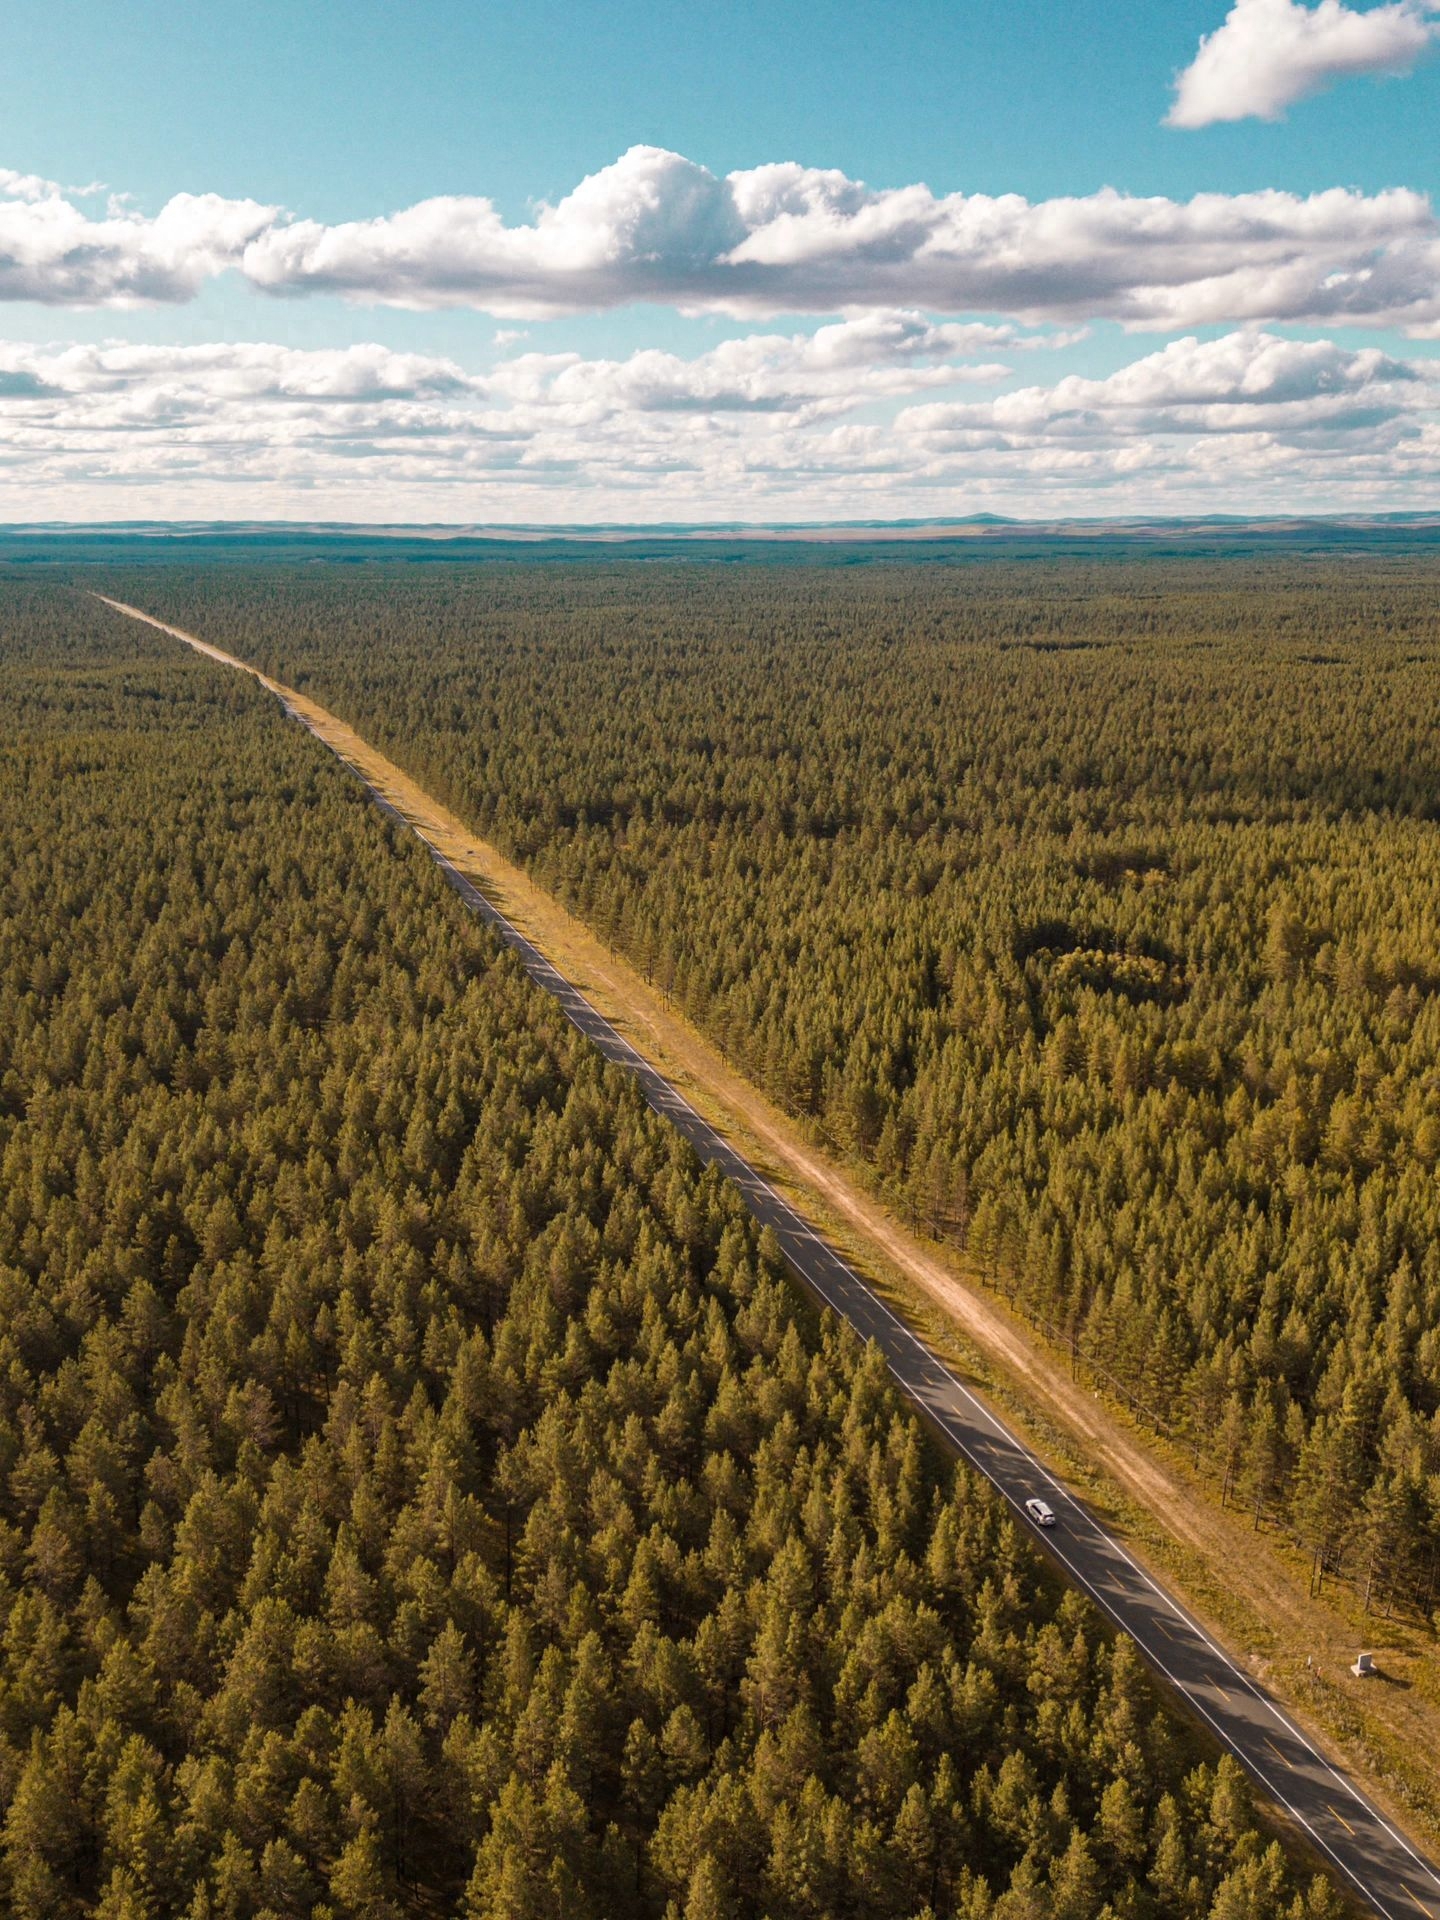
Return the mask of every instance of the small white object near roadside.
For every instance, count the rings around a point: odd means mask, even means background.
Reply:
[[[1350,1670],[1355,1677],[1360,1678],[1371,1677],[1377,1673],[1374,1657],[1372,1653],[1362,1651],[1358,1655],[1356,1662],[1351,1666]]]

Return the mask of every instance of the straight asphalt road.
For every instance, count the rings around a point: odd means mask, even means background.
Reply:
[[[415,825],[351,767],[385,815],[420,838],[453,888],[517,956],[533,982],[555,998],[572,1024],[612,1062],[635,1076],[650,1107],[678,1128],[704,1162],[718,1167],[738,1188],[756,1219],[774,1232],[792,1269],[809,1292],[879,1346],[901,1391],[969,1464],[996,1487],[1036,1542],[1115,1624],[1304,1834],[1335,1876],[1387,1920],[1440,1920],[1440,1876],[1355,1785],[1321,1754],[1298,1726],[1044,1466],[1015,1433],[929,1349],[765,1179]],[[218,661],[254,675],[328,748],[328,742],[286,696],[288,691],[225,652],[117,601],[106,604],[158,628]],[[1030,1522],[1023,1503],[1036,1494],[1047,1499],[1058,1515],[1055,1527],[1041,1529]]]

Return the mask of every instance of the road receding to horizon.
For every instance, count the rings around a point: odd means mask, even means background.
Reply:
[[[556,1000],[572,1024],[612,1062],[635,1076],[649,1105],[678,1129],[701,1158],[732,1180],[758,1222],[773,1231],[789,1264],[808,1292],[880,1348],[902,1393],[951,1447],[998,1490],[1029,1534],[1134,1644],[1151,1666],[1304,1836],[1335,1878],[1387,1920],[1440,1919],[1440,1874],[1291,1718],[1050,1471],[1020,1438],[802,1217],[741,1151],[700,1115],[681,1093],[487,896],[423,827],[407,816],[347,754],[345,739],[359,739],[345,723],[233,655],[121,601],[95,595],[114,610],[158,629],[222,665],[250,674],[361,780],[384,814],[422,840],[451,886],[517,957],[532,981]],[[1030,1522],[1023,1503],[1040,1494],[1057,1510],[1057,1525],[1041,1530]]]

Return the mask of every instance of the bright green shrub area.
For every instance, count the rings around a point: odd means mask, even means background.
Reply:
[[[1379,1597],[1430,1607],[1440,1558],[1440,840],[1440,566],[1352,560],[802,570],[612,564],[609,568],[245,571],[132,578],[127,588],[336,705],[618,942],[772,1093],[874,1163],[897,1197],[973,1253],[1137,1404],[1198,1444],[1217,1476]]]
[[[1281,1852],[1258,1837],[1234,1766],[1197,1766],[1125,1643],[1112,1646],[1074,1595],[1061,1599],[992,1497],[924,1444],[876,1356],[800,1307],[741,1207],[466,916],[415,845],[396,839],[345,774],[248,685],[68,596],[7,587],[0,621],[0,1908],[20,1919],[303,1916],[773,1916],[1321,1916],[1334,1910],[1321,1882],[1301,1898]]]

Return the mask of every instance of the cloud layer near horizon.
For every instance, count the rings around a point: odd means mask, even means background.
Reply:
[[[0,173],[0,299],[85,308],[186,302],[219,273],[234,272],[274,297],[322,295],[415,309],[471,307],[509,318],[546,318],[647,302],[747,318],[908,307],[946,315],[993,314],[1032,324],[1110,319],[1130,328],[1166,331],[1217,324],[1369,325],[1440,336],[1440,225],[1427,198],[1415,191],[1201,194],[1186,202],[1109,191],[1032,203],[1017,195],[936,195],[923,185],[874,190],[837,172],[781,163],[718,176],[677,154],[640,145],[523,224],[509,225],[484,197],[439,197],[377,219],[326,226],[253,201],[182,193],[151,217],[114,202],[101,214],[87,213],[78,195],[31,176]]]
[[[318,351],[276,345],[0,347],[0,518],[34,519],[62,499],[99,518],[147,513],[304,515],[342,489],[352,518],[643,519],[663,492],[668,517],[822,517],[828,514],[954,512],[956,502],[1032,512],[1038,487],[1050,512],[1196,511],[1246,499],[1271,510],[1406,506],[1432,494],[1440,469],[1437,364],[1245,330],[1207,341],[1184,337],[1100,380],[1069,377],[986,396],[1008,369],[990,356],[1029,344],[987,328],[934,326],[915,313],[890,312],[843,322],[810,335],[758,334],[689,358],[647,350],[617,361],[525,352],[480,375],[442,358],[370,345]]]

